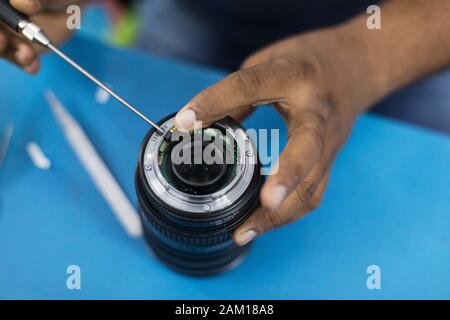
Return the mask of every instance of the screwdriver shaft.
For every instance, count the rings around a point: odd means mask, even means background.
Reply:
[[[160,133],[158,134],[164,135],[164,131],[155,123],[149,119],[143,114],[138,110],[117,94],[110,88],[96,78],[86,70],[61,51],[56,47],[51,44],[53,43],[48,43],[46,46],[68,63],[83,74],[89,79],[125,106],[137,115],[156,129]]]

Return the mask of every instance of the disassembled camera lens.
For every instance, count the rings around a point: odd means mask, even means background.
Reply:
[[[238,264],[246,254],[249,246],[238,247],[232,239],[232,233],[258,206],[259,193],[263,180],[260,174],[260,166],[255,147],[240,125],[230,118],[222,119],[208,128],[196,130],[189,133],[180,132],[174,129],[174,114],[159,122],[160,127],[167,133],[162,135],[152,129],[144,139],[141,149],[136,172],[136,187],[140,205],[140,214],[148,244],[162,261],[178,271],[195,275],[208,275],[226,270]]]

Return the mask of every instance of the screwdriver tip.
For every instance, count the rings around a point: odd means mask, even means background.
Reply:
[[[171,142],[172,137],[172,133],[173,132],[169,131],[168,132],[164,134],[164,141],[168,143],[169,142]]]

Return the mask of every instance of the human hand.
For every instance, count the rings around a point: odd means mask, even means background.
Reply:
[[[358,114],[378,97],[376,78],[371,76],[372,72],[370,65],[365,59],[366,46],[353,40],[352,35],[336,28],[294,37],[275,44],[253,55],[246,60],[241,70],[234,73],[195,96],[176,116],[176,126],[181,129],[192,129],[195,121],[202,121],[202,125],[206,126],[228,115],[240,120],[250,113],[254,107],[272,103],[285,120],[288,131],[288,142],[279,159],[278,171],[268,177],[261,191],[261,206],[234,232],[234,240],[242,246],[250,241],[256,236],[297,219],[317,207],[321,200],[327,181],[328,173],[337,153],[345,141]]]
[[[31,20],[44,28],[49,37],[56,43],[58,43],[66,39],[70,32],[66,27],[65,23],[67,18],[66,11],[67,6],[71,4],[80,4],[85,1],[53,0],[11,0],[10,2],[13,7],[30,17]],[[0,57],[7,59],[31,74],[35,74],[39,69],[39,55],[44,49],[38,45],[34,45],[29,41],[11,29],[3,23],[0,22]]]

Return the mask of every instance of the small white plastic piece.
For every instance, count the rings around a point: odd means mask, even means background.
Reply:
[[[96,92],[95,95],[95,99],[98,104],[105,104],[109,101],[110,97],[110,94],[104,90],[102,88],[98,87]]]
[[[27,152],[31,159],[35,167],[36,167],[42,170],[47,170],[51,168],[51,162],[45,155],[39,145],[35,142],[29,142],[26,146],[26,148]]]

